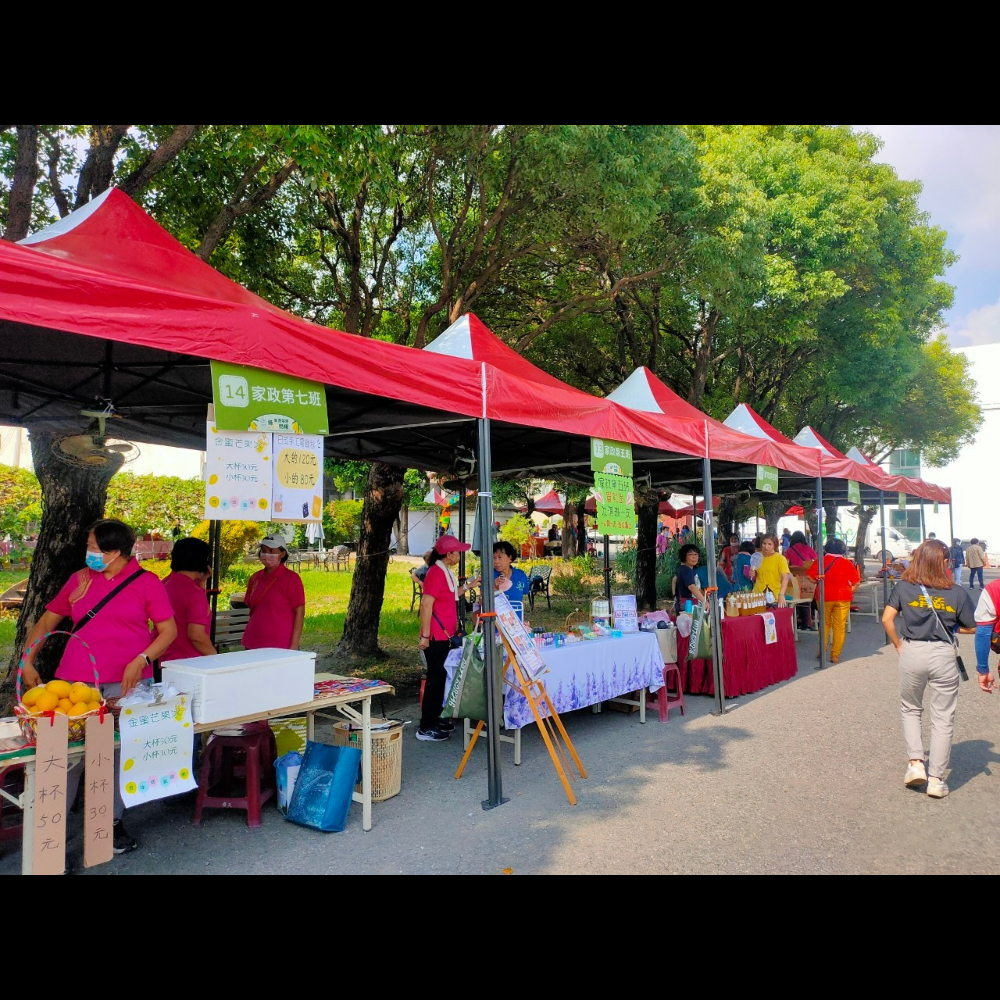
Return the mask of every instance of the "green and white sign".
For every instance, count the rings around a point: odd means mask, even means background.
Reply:
[[[901,491],[898,495],[898,509],[905,509],[907,505],[907,495]]]
[[[757,465],[756,484],[756,489],[762,492],[777,493],[778,489],[778,468],[766,465]]]
[[[594,493],[597,504],[597,528],[599,534],[634,537],[637,535],[637,521],[636,517],[633,482],[631,477],[596,471]]]
[[[935,514],[939,513],[939,506],[937,501],[934,501],[933,506],[933,513]]]
[[[632,445],[628,443],[605,439],[591,438],[591,468],[596,473],[607,473],[620,476],[633,476],[633,471]]]
[[[220,430],[252,432],[257,431],[324,435],[329,433],[325,386],[319,383],[249,367],[222,362],[211,361],[215,426]]]
[[[859,483],[856,481],[848,480],[848,501],[853,504],[860,505],[861,501],[860,496],[860,490]]]

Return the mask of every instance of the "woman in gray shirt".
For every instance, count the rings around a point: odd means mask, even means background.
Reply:
[[[908,787],[926,786],[927,795],[941,799],[949,793],[944,780],[949,766],[959,682],[953,634],[958,627],[974,628],[975,610],[968,592],[953,582],[949,572],[949,550],[942,541],[928,539],[913,554],[910,564],[895,587],[883,614],[883,625],[899,656],[900,693],[903,731],[910,759],[903,783]],[[925,768],[921,723],[923,695],[928,686],[931,735],[929,762]]]

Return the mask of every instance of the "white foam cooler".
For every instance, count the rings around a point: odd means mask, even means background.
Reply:
[[[315,677],[315,652],[270,648],[263,648],[166,661],[162,668],[162,679],[192,697],[192,716],[195,723],[212,723],[309,703],[313,700]]]

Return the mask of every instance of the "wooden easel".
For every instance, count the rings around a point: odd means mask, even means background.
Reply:
[[[516,678],[514,682],[503,681],[524,696],[530,707],[551,759],[571,805],[578,804],[569,782],[577,780],[573,765],[580,778],[587,778],[587,773],[542,682],[527,679],[516,654],[502,630],[498,629]],[[455,775],[456,780],[460,779],[485,724],[482,720],[478,721]],[[541,707],[547,709],[547,715],[543,715]]]

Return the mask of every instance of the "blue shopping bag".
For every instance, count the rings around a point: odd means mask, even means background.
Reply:
[[[361,748],[330,745],[308,741],[286,818],[290,821],[328,832],[341,832],[345,827],[355,785],[359,780],[362,754]]]

